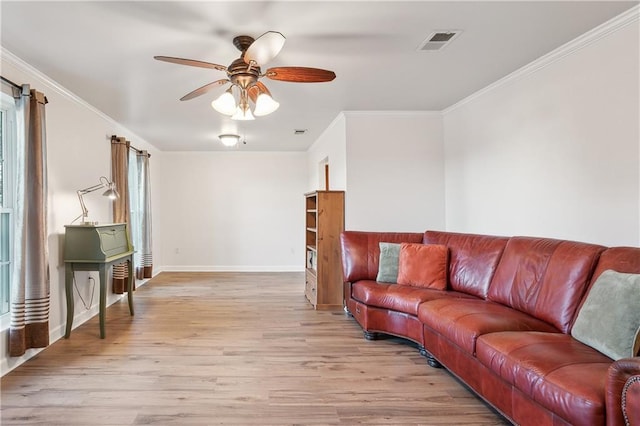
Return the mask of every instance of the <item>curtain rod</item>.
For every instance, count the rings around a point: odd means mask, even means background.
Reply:
[[[22,86],[17,84],[10,80],[2,76],[0,76],[0,79],[4,82],[18,89],[22,89]]]
[[[143,154],[144,152],[144,151],[137,148],[130,144],[129,145],[129,149],[133,150],[137,153],[139,154]],[[116,135],[112,135],[111,138],[111,142],[114,143],[122,143],[117,141],[118,137]],[[150,155],[147,151],[147,155],[149,159],[151,157],[151,153]]]

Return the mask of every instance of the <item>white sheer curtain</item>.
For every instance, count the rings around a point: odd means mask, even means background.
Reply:
[[[130,154],[130,164],[134,166],[129,168],[129,180],[130,194],[132,241],[135,251],[134,259],[136,279],[152,278],[153,270],[152,239],[151,203],[150,184],[150,180],[149,155],[147,151],[137,151]]]
[[[15,252],[11,288],[11,319],[9,335],[9,356],[19,356],[24,354],[26,349],[44,347],[49,345],[49,318],[50,296],[47,236],[47,186],[45,106],[47,102],[45,95],[30,89],[29,85],[24,85],[16,103],[17,133],[17,149],[18,147],[16,182],[15,235]]]

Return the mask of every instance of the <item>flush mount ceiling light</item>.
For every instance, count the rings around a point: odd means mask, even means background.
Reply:
[[[236,48],[241,51],[241,56],[235,60],[227,67],[212,63],[195,60],[163,56],[154,56],[155,59],[167,62],[204,68],[208,68],[226,72],[228,78],[214,81],[195,90],[182,97],[181,101],[192,99],[227,83],[231,83],[230,87],[210,104],[215,110],[236,120],[252,120],[256,117],[268,115],[278,109],[279,103],[274,100],[265,85],[258,81],[261,77],[266,77],[272,80],[301,83],[324,82],[332,81],[335,77],[335,72],[316,68],[300,67],[278,67],[270,68],[263,74],[260,67],[274,58],[284,46],[285,38],[280,32],[269,31],[256,39],[245,35],[235,37],[232,42]]]
[[[228,147],[232,147],[238,144],[238,143],[240,139],[240,135],[234,134],[222,134],[218,136],[218,137],[223,144],[224,145]]]

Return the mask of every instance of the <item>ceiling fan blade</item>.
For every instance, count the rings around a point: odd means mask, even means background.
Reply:
[[[284,36],[281,33],[273,31],[269,31],[259,37],[249,46],[244,54],[244,61],[249,65],[252,61],[259,66],[263,65],[273,59],[282,49],[286,40]]]
[[[167,62],[178,64],[191,66],[211,69],[215,69],[221,71],[226,71],[227,67],[225,66],[207,62],[188,59],[172,57],[164,56],[154,56],[154,59]]]
[[[255,104],[257,100],[257,98],[260,93],[264,93],[270,96],[271,96],[271,93],[263,83],[258,81],[257,83],[247,89],[247,92],[249,97],[253,102]]]
[[[180,98],[180,101],[184,101],[189,100],[204,94],[215,88],[228,82],[228,79],[222,79],[215,81],[205,85],[195,90]]]
[[[270,68],[266,71],[265,76],[273,80],[292,82],[301,82],[305,83],[316,82],[325,82],[332,81],[336,76],[334,72],[332,71],[315,68],[301,67],[273,67],[275,68]]]

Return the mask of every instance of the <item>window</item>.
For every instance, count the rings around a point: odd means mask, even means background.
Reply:
[[[12,97],[4,93],[0,93],[0,212],[0,315],[8,313],[10,305],[10,289],[13,254],[13,230],[15,195],[13,189],[13,173],[15,161],[15,112],[15,103]]]

